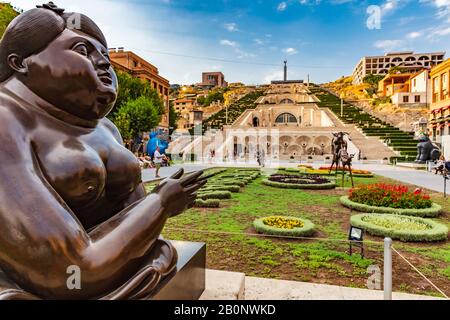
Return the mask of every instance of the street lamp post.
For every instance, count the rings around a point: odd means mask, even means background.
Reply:
[[[226,125],[228,125],[228,104],[225,104],[226,112]]]
[[[341,100],[341,119],[343,116],[344,102],[345,94],[342,92],[340,96]]]

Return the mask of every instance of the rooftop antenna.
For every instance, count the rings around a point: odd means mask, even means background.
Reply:
[[[284,63],[284,81],[287,81],[287,60],[285,60]]]

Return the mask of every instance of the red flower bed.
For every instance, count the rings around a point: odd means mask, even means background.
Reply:
[[[421,189],[417,189],[413,191],[410,191],[407,186],[401,185],[375,184],[370,185],[364,185],[350,190],[349,196],[349,200],[359,203],[365,204],[371,206],[386,207],[406,209],[419,209],[430,208],[432,205],[429,195],[423,193]]]

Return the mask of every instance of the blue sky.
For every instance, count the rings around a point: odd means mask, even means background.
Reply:
[[[187,84],[201,82],[201,71],[222,71],[230,83],[239,81],[249,84],[258,84],[281,78],[283,60],[288,59],[289,79],[305,79],[308,73],[313,82],[325,82],[337,79],[343,75],[350,75],[354,66],[363,55],[383,54],[388,51],[412,50],[417,52],[447,51],[450,58],[450,0],[245,0],[77,0],[53,0],[56,4],[70,11],[82,12],[95,20],[103,30],[111,47],[122,46],[135,52],[158,67],[161,75],[169,79],[171,83]],[[378,6],[381,16],[380,29],[368,28],[367,23],[369,16],[367,10],[370,5]],[[27,0],[11,0],[14,6],[25,9],[33,7],[38,2]]]

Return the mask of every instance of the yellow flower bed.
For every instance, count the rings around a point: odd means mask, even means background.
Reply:
[[[266,225],[278,228],[287,229],[301,228],[305,225],[300,221],[287,218],[279,216],[280,217],[276,216],[274,217],[270,217],[263,219],[263,223]]]

